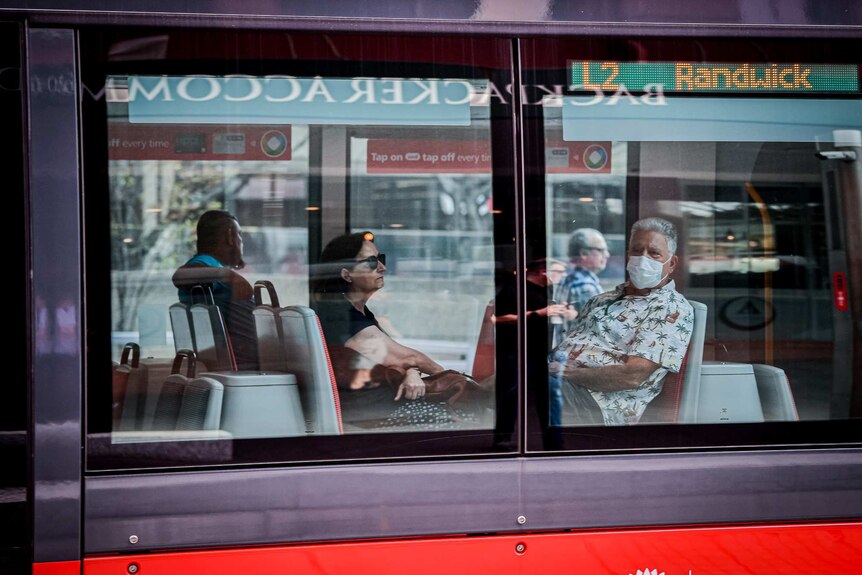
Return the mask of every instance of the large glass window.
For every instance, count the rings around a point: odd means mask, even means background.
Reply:
[[[512,129],[506,102],[489,98],[489,88],[511,68],[505,43],[495,41],[372,37],[141,32],[120,37],[93,37],[85,41],[87,91],[96,95],[85,102],[88,184],[104,192],[88,199],[88,240],[92,366],[89,375],[90,467],[206,462],[329,459],[489,451],[498,421],[493,356],[483,377],[471,378],[486,306],[494,297],[496,273],[512,267],[512,173],[493,177],[499,156],[511,156],[510,141],[492,136]]]
[[[531,445],[537,449],[608,447],[578,429],[584,426],[603,427],[618,447],[628,425],[701,424],[690,436],[668,435],[656,427],[641,430],[636,445],[673,445],[765,441],[751,423],[773,431],[766,442],[807,441],[819,436],[825,421],[840,422],[860,415],[852,398],[858,393],[858,331],[854,337],[847,280],[860,265],[858,160],[862,111],[857,61],[848,58],[849,46],[826,46],[809,42],[613,40],[533,41],[525,42],[526,122],[537,165],[532,181],[544,188],[544,204],[528,204],[528,228],[546,240],[537,250],[568,265],[567,274],[534,303],[552,318],[548,326],[551,343],[527,348],[537,388],[548,386],[548,405],[542,399],[535,409],[548,412],[548,429],[532,429]]]
[[[852,43],[708,40],[532,39],[520,43],[522,87],[512,89],[509,41],[391,36],[140,31],[82,36],[85,145],[89,459],[90,468],[506,452],[519,450],[520,414],[525,414],[529,450],[596,449],[831,441],[857,416],[859,342],[852,288],[858,277],[860,89]],[[522,162],[523,192],[516,202],[517,162]],[[513,114],[511,93],[522,106]]]

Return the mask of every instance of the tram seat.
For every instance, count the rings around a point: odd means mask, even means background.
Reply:
[[[114,364],[112,382],[112,402],[113,430],[134,430],[138,417],[138,406],[143,404],[146,380],[141,384],[142,374],[140,370],[140,350],[138,344],[131,342],[125,344],[121,354],[121,359],[119,363]]]
[[[279,312],[286,362],[299,381],[303,408],[309,432],[320,434],[343,434],[339,396],[334,375],[320,320],[310,307],[298,305],[282,308]]]
[[[157,398],[152,419],[143,423],[142,431],[188,431],[219,430],[224,390],[222,383],[207,377],[195,377],[196,364],[194,351],[190,350],[180,350],[175,357],[170,375],[159,385],[150,387],[148,396]],[[187,370],[185,375],[179,372],[185,359]]]
[[[158,396],[158,391],[166,377],[172,372],[172,360],[163,358],[141,357],[138,343],[130,342],[124,346],[120,362],[115,366],[113,379],[115,400],[118,393],[122,393],[122,405],[114,405],[116,418],[113,427],[114,431],[139,431],[149,426],[152,420]],[[123,386],[122,390],[117,388]]]
[[[175,352],[181,349],[187,349],[196,350],[197,346],[194,339],[194,335],[189,307],[186,303],[177,302],[169,306],[169,316],[172,329]]]
[[[254,286],[255,308],[253,312],[258,348],[259,367],[263,371],[287,371],[287,365],[283,346],[281,324],[278,318],[279,310],[279,301],[273,284],[265,280],[258,280]],[[265,304],[263,296],[264,290],[268,295],[270,304]]]
[[[798,413],[788,379],[784,370],[773,366],[761,364],[753,364],[754,375],[765,421],[799,421]]]
[[[691,339],[679,373],[668,373],[664,378],[662,391],[647,407],[639,423],[679,423],[694,422],[697,414],[704,341],[707,318],[707,306],[700,302],[689,300],[694,310],[694,320]]]
[[[492,320],[494,313],[494,302],[493,300],[486,305],[480,328],[473,361],[471,375],[476,381],[481,381],[495,374],[495,333],[494,324]]]
[[[201,298],[202,302],[189,304],[182,302],[176,302],[169,307],[169,316],[173,334],[175,352],[185,348],[194,351],[198,360],[212,370],[237,370],[236,361],[230,339],[221,310],[215,304],[211,289],[207,286],[200,285],[192,288],[192,299]]]
[[[216,305],[212,304],[195,303],[190,306],[190,313],[192,321],[194,341],[196,345],[195,354],[211,369],[221,371],[237,371],[237,366],[230,340],[221,311]]]
[[[264,371],[288,372],[296,376],[307,432],[315,434],[343,434],[343,429],[338,392],[326,344],[318,317],[310,307],[298,305],[279,308],[279,300],[271,283],[262,280],[255,283],[255,309],[253,313],[257,335],[260,367]],[[263,290],[268,293],[270,304],[263,303]]]
[[[175,430],[201,430],[205,431],[218,430],[221,422],[224,393],[224,386],[219,382],[209,377],[197,377],[186,382]]]

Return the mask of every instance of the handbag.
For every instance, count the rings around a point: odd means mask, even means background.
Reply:
[[[445,369],[437,373],[423,376],[422,380],[425,385],[425,401],[433,403],[445,403],[451,407],[460,407],[472,409],[479,409],[486,403],[493,400],[494,378],[489,378],[480,383],[475,380],[468,374],[451,369]],[[405,375],[402,370],[395,368],[378,365],[371,372],[371,381],[384,381],[392,387],[394,393],[400,385]]]
[[[421,377],[425,385],[425,400],[432,402],[444,402],[451,406],[481,403],[483,399],[493,398],[493,376],[480,383],[465,373],[450,369],[446,369],[437,373]],[[349,348],[344,347],[330,352],[338,386],[343,389],[349,389],[349,383],[358,365],[368,364],[367,358]],[[393,388],[393,396],[405,376],[404,370],[377,364],[368,370],[368,388],[375,387],[386,383]]]
[[[476,381],[467,374],[450,369],[446,369],[435,374],[427,375],[422,378],[426,388],[426,400],[444,402],[453,406],[459,404],[472,403],[480,397],[489,395],[492,390],[488,386]]]

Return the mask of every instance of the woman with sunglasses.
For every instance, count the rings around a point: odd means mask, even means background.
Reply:
[[[315,269],[312,285],[311,304],[320,319],[339,389],[343,413],[346,421],[385,419],[404,403],[423,399],[427,391],[421,375],[438,373],[444,370],[442,366],[420,351],[399,344],[384,332],[371,310],[366,305],[369,299],[384,286],[385,256],[377,251],[371,231],[341,235],[327,244]]]

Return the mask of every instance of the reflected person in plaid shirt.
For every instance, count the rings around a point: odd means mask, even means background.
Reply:
[[[573,307],[579,315],[588,300],[604,291],[598,279],[597,274],[604,270],[607,264],[609,255],[605,238],[599,231],[591,228],[581,228],[574,231],[569,238],[568,252],[571,264],[567,275],[563,281],[559,283],[554,291],[554,300],[558,303]],[[559,344],[574,325],[575,319],[555,326],[552,341],[552,346]]]

